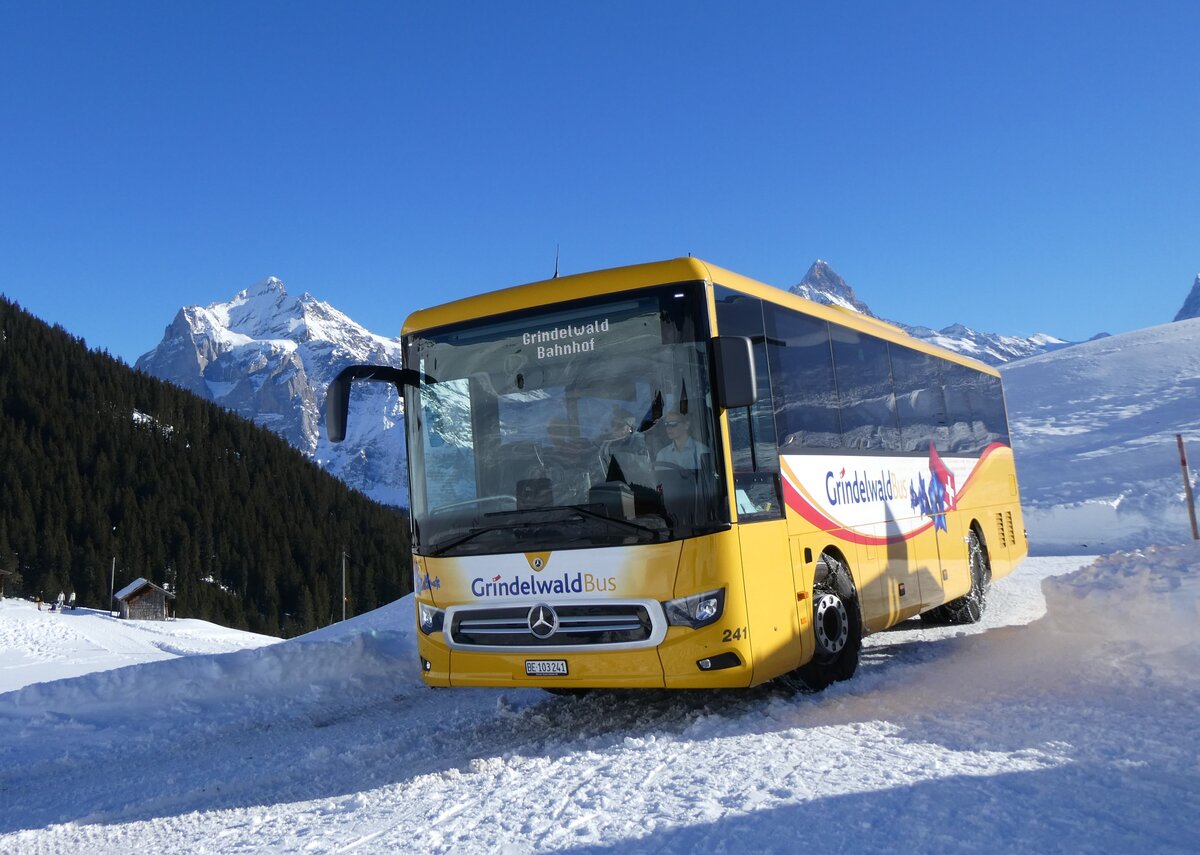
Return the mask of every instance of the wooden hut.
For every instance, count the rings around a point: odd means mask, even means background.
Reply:
[[[114,594],[120,606],[120,617],[124,619],[151,620],[166,620],[171,616],[170,600],[174,600],[174,595],[143,578],[139,578]]]

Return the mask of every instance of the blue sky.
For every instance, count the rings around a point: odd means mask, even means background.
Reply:
[[[695,254],[783,288],[798,282],[814,258],[825,258],[882,317],[939,327],[958,321],[981,330],[1082,338],[1170,321],[1200,270],[1200,102],[1195,49],[1200,3],[526,3],[0,3],[0,291],[40,316],[131,362],[156,344],[180,305],[218,302],[272,274],[294,293],[310,291],[381,334],[397,334],[406,314],[424,305],[549,276],[560,244],[563,273]]]

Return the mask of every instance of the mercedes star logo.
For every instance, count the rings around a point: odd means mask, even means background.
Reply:
[[[531,634],[538,639],[546,639],[553,635],[559,628],[559,620],[555,611],[551,606],[544,604],[537,604],[530,609],[527,620]]]

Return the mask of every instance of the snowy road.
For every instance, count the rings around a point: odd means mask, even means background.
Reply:
[[[214,656],[191,656],[31,686],[0,698],[0,852],[490,851],[788,852],[811,846],[827,851],[1193,852],[1200,848],[1200,738],[1195,735],[1199,550],[1186,547],[1144,559],[1110,559],[1099,569],[1041,584],[1092,559],[1034,558],[996,585],[985,621],[978,627],[922,629],[916,621],[869,639],[859,675],[818,696],[793,695],[771,688],[725,693],[597,693],[578,700],[525,691],[426,690],[416,677],[408,600],[297,641]]]

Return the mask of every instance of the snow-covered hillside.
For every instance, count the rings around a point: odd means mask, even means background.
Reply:
[[[995,585],[984,623],[969,627],[923,628],[916,620],[868,639],[860,674],[820,695],[794,695],[769,687],[743,692],[598,692],[583,698],[554,697],[535,690],[429,690],[418,679],[410,599],[300,639],[226,654],[190,656],[33,685],[0,696],[0,851],[9,852],[634,852],[795,852],[811,847],[835,852],[1195,852],[1200,845],[1200,740],[1194,718],[1200,698],[1200,546],[1180,546],[1103,559],[1035,558]],[[27,647],[53,646],[44,621],[15,621],[10,608],[0,611],[0,627]]]
[[[1093,341],[1004,366],[1002,370],[1026,523],[1032,549],[1042,553],[1102,552],[1133,547],[1149,542],[1180,542],[1191,538],[1175,434],[1182,433],[1188,446],[1194,483],[1200,466],[1200,319],[1190,319]]]
[[[20,600],[0,600],[0,694],[18,689],[29,684],[72,677],[142,663],[188,656],[221,653],[277,643],[280,639],[231,629],[200,620],[182,619],[169,622],[127,621],[113,617],[112,613],[82,608],[51,612],[46,605],[40,610],[32,603]]]

